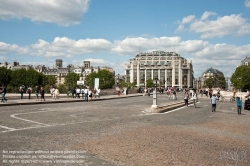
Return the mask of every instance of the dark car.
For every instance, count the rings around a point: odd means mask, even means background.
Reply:
[[[250,100],[245,100],[244,110],[245,109],[246,110],[250,110]]]

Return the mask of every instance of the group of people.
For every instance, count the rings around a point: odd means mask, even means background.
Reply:
[[[43,101],[41,100],[45,101],[45,96],[44,98],[45,94],[45,91],[43,87],[40,87],[40,89],[37,85],[35,88],[35,90],[36,100],[39,101],[39,94],[40,96],[40,100]],[[19,87],[20,99],[23,100],[23,94],[26,92],[28,95],[28,99],[30,100],[31,98],[32,90],[31,86],[30,88],[29,86],[25,92],[25,86],[23,85]]]
[[[81,89],[78,87],[74,88],[71,89],[71,94],[72,98],[81,98],[80,95],[82,95],[82,99],[85,99],[85,101],[92,101],[93,96],[95,99],[96,97],[100,98],[100,94],[101,92],[100,88],[96,88],[98,89],[94,88],[95,89],[88,88],[83,88]]]

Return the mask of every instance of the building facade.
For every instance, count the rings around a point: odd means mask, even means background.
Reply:
[[[125,82],[135,82],[138,87],[147,87],[146,82],[149,78],[153,80],[157,79],[157,86],[185,88],[193,87],[193,67],[192,62],[185,59],[178,54],[174,52],[154,51],[153,52],[149,52],[137,54],[135,58],[130,59],[129,63],[125,64]],[[156,80],[155,83],[156,85]]]
[[[241,61],[241,65],[245,65],[250,66],[250,57],[247,56],[244,60]]]
[[[220,83],[219,79],[220,77],[224,77],[224,76],[223,72],[220,71],[214,68],[211,67],[209,68],[203,72],[201,76],[197,79],[196,83],[196,87],[199,89],[201,88],[205,88],[206,86],[205,82],[206,80],[206,79],[210,78],[210,77],[214,79],[214,87],[213,85],[214,89],[216,86],[217,88],[220,87]]]

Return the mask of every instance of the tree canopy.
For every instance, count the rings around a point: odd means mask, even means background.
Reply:
[[[112,88],[115,83],[114,75],[112,73],[105,69],[101,70],[97,73],[92,73],[87,76],[86,76],[84,84],[92,88],[94,87],[94,82],[95,78],[99,78],[99,88],[104,89]]]
[[[12,70],[8,69],[5,67],[0,67],[0,85],[4,84],[7,85],[9,84],[11,80],[11,76]]]
[[[250,66],[244,65],[237,67],[235,71],[232,75],[230,79],[230,80],[235,88],[238,89],[250,89]]]
[[[152,88],[154,86],[154,82],[151,78],[146,81],[146,85],[148,88]]]
[[[214,79],[211,77],[208,78],[204,81],[205,85],[206,86],[210,88],[212,88],[214,84]]]

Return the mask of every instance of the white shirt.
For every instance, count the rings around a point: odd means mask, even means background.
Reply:
[[[85,89],[84,92],[86,94],[88,94],[88,89]]]
[[[99,89],[98,88],[97,93],[100,93],[102,91]]]

